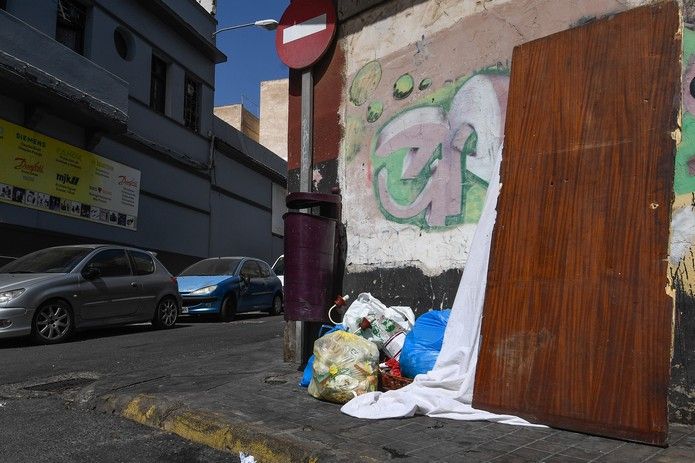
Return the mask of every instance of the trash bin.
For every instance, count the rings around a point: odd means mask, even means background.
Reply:
[[[284,216],[284,256],[285,270],[284,293],[285,319],[289,321],[328,322],[327,310],[336,295],[335,280],[337,230],[341,204],[341,196],[336,194],[312,193],[297,192],[288,194],[286,201],[288,209],[297,209],[319,208],[318,215],[295,211],[287,212]]]

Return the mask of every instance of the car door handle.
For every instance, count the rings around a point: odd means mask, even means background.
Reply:
[[[137,288],[139,286],[138,283],[135,282],[131,282],[131,287]]]

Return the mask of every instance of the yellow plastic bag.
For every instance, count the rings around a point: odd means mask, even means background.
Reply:
[[[343,331],[336,331],[317,340],[314,345],[314,358],[312,378],[308,390],[309,394],[316,398],[342,404],[357,396],[377,389],[379,351],[375,344],[359,336]]]

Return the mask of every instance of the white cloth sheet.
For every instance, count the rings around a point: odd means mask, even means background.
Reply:
[[[400,389],[384,393],[378,392],[369,393],[356,397],[342,407],[342,412],[355,417],[371,419],[407,417],[417,414],[461,420],[486,420],[515,425],[533,425],[522,419],[511,415],[499,415],[472,408],[472,401],[476,367],[480,343],[480,333],[492,234],[496,216],[496,205],[500,189],[499,170],[502,150],[495,152],[494,168],[481,217],[473,237],[471,249],[454,302],[451,315],[445,333],[442,349],[433,370],[426,374],[418,375],[411,384]]]

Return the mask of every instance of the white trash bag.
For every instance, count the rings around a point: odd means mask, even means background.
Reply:
[[[387,307],[380,301],[369,293],[361,293],[344,314],[343,322],[349,332],[357,334],[374,343],[390,357],[398,358],[405,334],[411,330],[415,322],[414,313],[410,307],[398,306]]]

